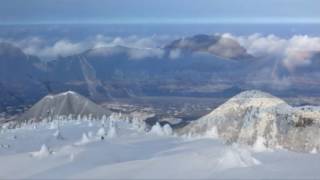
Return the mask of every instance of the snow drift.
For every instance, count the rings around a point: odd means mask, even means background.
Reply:
[[[222,105],[207,115],[192,123],[179,131],[178,133],[196,135],[208,135],[212,130],[217,131],[218,137],[224,140],[228,143],[232,143],[236,142],[242,144],[246,144],[255,146],[259,143],[259,147],[263,146],[270,148],[282,147],[290,150],[308,152],[320,149],[320,130],[320,108],[311,106],[305,107],[292,107],[282,100],[267,93],[253,90],[254,91],[246,91],[239,94],[232,98]]]

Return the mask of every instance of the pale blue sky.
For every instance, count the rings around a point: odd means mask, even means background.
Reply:
[[[0,23],[89,23],[137,23],[141,22],[150,23],[160,23],[164,22],[175,23],[191,23],[196,22],[200,23],[213,22],[235,22],[239,23],[244,22],[262,23],[283,22],[320,22],[320,0],[0,0]]]

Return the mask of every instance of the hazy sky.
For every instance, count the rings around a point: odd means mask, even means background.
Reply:
[[[0,0],[0,23],[36,23],[67,22],[75,23],[84,22],[112,22],[122,23],[133,22],[150,22],[154,23],[163,22],[257,22],[290,22],[294,21],[303,22],[307,22],[320,21],[320,0]]]

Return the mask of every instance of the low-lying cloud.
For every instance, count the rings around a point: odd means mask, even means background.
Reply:
[[[160,48],[169,43],[177,37],[165,36],[160,36],[140,37],[136,36],[120,37],[110,37],[99,34],[98,35],[77,41],[62,39],[51,42],[43,38],[37,37],[29,37],[21,40],[5,39],[0,39],[0,41],[5,41],[13,44],[21,48],[26,54],[33,54],[47,60],[54,59],[60,56],[67,56],[81,53],[89,49],[96,48],[121,46],[133,49],[128,52],[130,59],[142,59],[148,57],[162,57],[164,53]],[[231,34],[221,34],[225,41],[219,42],[222,45],[210,47],[212,51],[217,51],[231,57],[243,53],[241,49],[235,52],[234,44],[233,41],[227,41],[231,38],[237,41],[246,49],[247,53],[257,57],[267,57],[279,59],[281,64],[290,71],[293,71],[297,68],[310,65],[312,57],[315,52],[320,52],[320,37],[316,37],[305,35],[296,35],[289,38],[284,38],[274,35],[268,35],[254,34],[247,36],[235,36]],[[169,58],[174,59],[180,57],[180,50],[169,53]]]
[[[258,57],[270,56],[275,58],[279,58],[283,66],[285,66],[289,71],[293,71],[297,68],[303,66],[308,66],[311,62],[312,57],[316,52],[320,52],[320,37],[315,37],[304,35],[296,35],[289,38],[283,38],[273,35],[263,36],[259,34],[255,34],[245,37],[241,36],[237,37],[229,34],[225,34],[222,36],[233,38],[240,42],[240,44],[246,48],[248,53]]]
[[[25,53],[29,54],[36,55],[45,60],[49,60],[57,58],[59,56],[67,56],[81,53],[90,49],[96,48],[111,47],[121,46],[125,47],[132,48],[129,53],[129,57],[133,59],[137,59],[149,57],[161,57],[163,53],[160,48],[166,43],[169,42],[169,37],[167,36],[138,37],[139,36],[117,37],[110,37],[102,35],[98,35],[79,41],[73,41],[66,39],[62,39],[52,42],[40,37],[30,37],[23,39],[19,40],[7,39],[0,39],[0,41],[9,42],[22,49]],[[112,50],[112,48],[109,49]]]

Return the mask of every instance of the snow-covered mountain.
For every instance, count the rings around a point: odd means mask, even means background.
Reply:
[[[165,47],[166,50],[171,51],[182,51],[188,53],[199,52],[203,52],[207,53],[224,58],[229,59],[239,60],[243,60],[252,58],[252,56],[251,55],[247,53],[246,49],[239,44],[236,40],[218,35],[212,35],[200,34],[193,36],[184,38],[176,40],[166,46]]]
[[[108,116],[112,113],[111,112],[101,107],[90,100],[81,95],[77,93],[72,91],[66,92],[54,95],[47,95],[37,103],[19,118],[20,121],[39,121],[44,119],[57,117],[62,116],[81,116],[81,117],[85,116],[95,118],[100,118],[105,115]]]
[[[229,143],[237,142],[242,144],[255,145],[262,145],[266,147],[281,147],[296,151],[305,151],[320,150],[320,142],[319,140],[320,134],[319,130],[320,126],[320,111],[318,107],[292,107],[282,100],[267,93],[253,90],[254,91],[246,91],[239,94],[232,98],[222,105],[207,115],[192,123],[180,131],[180,133],[187,134],[206,135],[210,135],[221,138]]]

